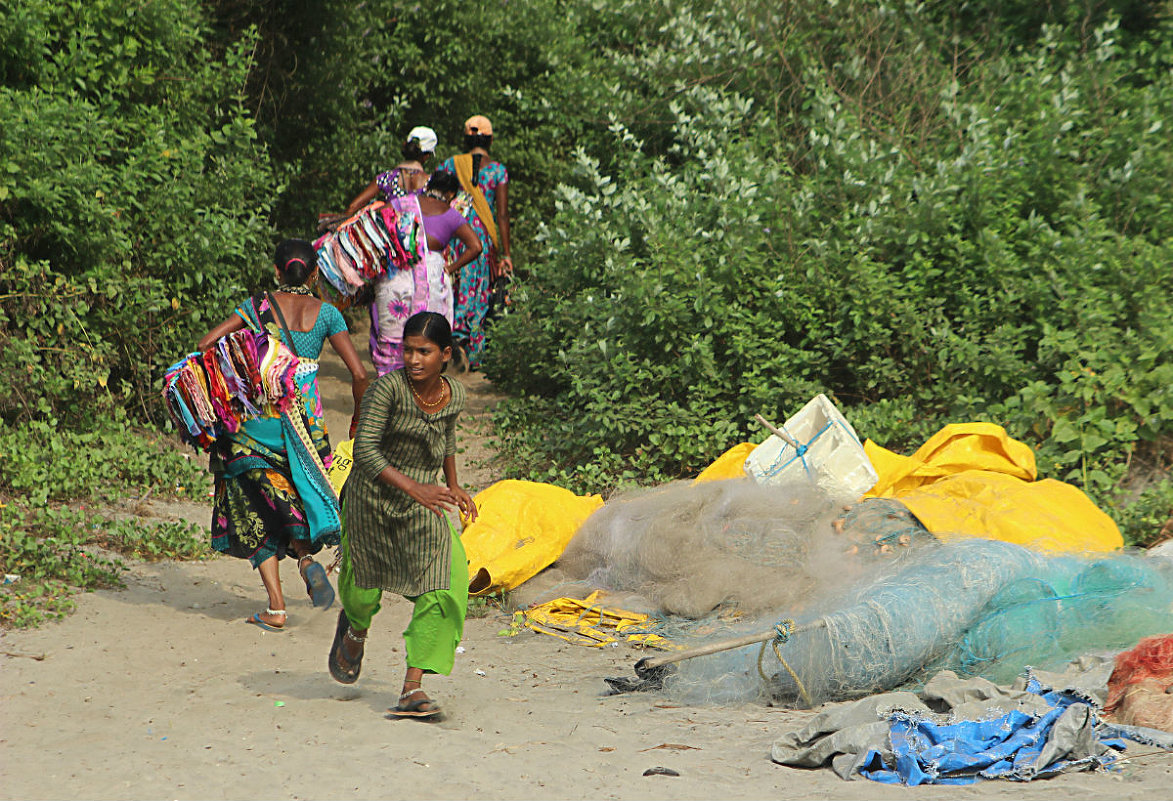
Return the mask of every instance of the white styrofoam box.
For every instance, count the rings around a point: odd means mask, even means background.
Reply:
[[[771,435],[751,452],[743,468],[751,478],[762,484],[781,484],[796,480],[812,480],[833,496],[854,500],[872,488],[879,478],[854,429],[826,395],[820,394],[811,400],[796,414],[779,427],[805,448],[797,450],[775,435]]]

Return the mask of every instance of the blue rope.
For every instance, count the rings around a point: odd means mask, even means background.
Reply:
[[[779,464],[789,448],[793,448],[788,443],[783,446],[774,462],[761,474],[767,478],[775,476],[796,460],[800,460],[805,471],[809,474],[810,468],[805,459],[805,455],[811,446],[827,431],[833,426],[837,424],[837,421],[830,421],[821,429],[805,444],[800,444],[795,451],[795,455],[790,458],[783,464]]]

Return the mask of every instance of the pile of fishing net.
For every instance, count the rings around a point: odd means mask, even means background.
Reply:
[[[1121,723],[1173,731],[1173,696],[1169,691],[1173,683],[1173,634],[1144,638],[1133,648],[1118,655],[1108,683],[1109,693],[1104,710]]]
[[[796,482],[780,486],[763,486],[747,479],[695,484],[674,484],[611,499],[582,525],[556,565],[564,577],[590,588],[608,591],[617,605],[670,618],[724,620],[753,619],[779,609],[802,610],[872,574],[878,561],[934,540],[897,502],[883,501],[858,506],[847,513],[812,483]]]
[[[836,598],[796,613],[790,608],[776,608],[774,618],[796,618],[794,630],[760,646],[683,661],[664,686],[676,696],[693,702],[759,699],[804,706],[864,696],[913,683],[942,668],[1007,684],[1027,666],[1056,669],[1078,655],[1130,647],[1142,637],[1168,630],[1173,601],[1173,562],[1162,556],[1122,553],[1089,559],[1067,556],[1048,556],[1005,542],[974,540],[913,550],[872,579],[859,582]]]
[[[646,612],[660,621],[658,633],[687,649],[778,627],[773,641],[682,661],[663,686],[686,703],[761,700],[802,706],[860,697],[913,683],[942,668],[1003,683],[1012,681],[1027,666],[1055,669],[1078,655],[1129,648],[1143,636],[1167,632],[1173,603],[1173,558],[1124,552],[1088,557],[1048,555],[1006,542],[970,538],[944,544],[928,533],[900,502],[869,498],[845,510],[810,483],[763,487],[751,481],[733,480],[694,485],[677,484],[611,499],[582,526],[557,564],[565,580],[608,593],[605,605]]]

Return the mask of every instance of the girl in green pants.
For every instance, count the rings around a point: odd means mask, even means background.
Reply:
[[[358,679],[367,633],[384,591],[399,593],[415,603],[412,619],[405,633],[407,669],[399,701],[388,713],[394,717],[433,717],[441,711],[420,685],[425,673],[450,674],[462,632],[467,605],[468,572],[464,550],[444,510],[455,509],[472,521],[478,513],[472,498],[458,483],[455,464],[455,426],[466,399],[462,385],[442,374],[452,354],[451,330],[443,315],[425,311],[409,318],[404,327],[404,367],[380,377],[364,395],[354,442],[354,466],[343,490],[342,568],[337,582],[342,606],[328,664],[332,676],[341,683],[352,683]],[[445,484],[435,483],[442,470]]]

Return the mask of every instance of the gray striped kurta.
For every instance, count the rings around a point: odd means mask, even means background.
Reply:
[[[451,570],[451,545],[447,522],[402,491],[378,480],[378,476],[388,465],[421,483],[443,483],[442,468],[445,457],[456,453],[455,430],[457,418],[465,403],[465,390],[459,382],[443,376],[451,391],[451,401],[434,415],[422,411],[413,400],[408,380],[401,369],[379,377],[364,394],[354,444],[354,466],[343,490],[344,533],[357,587],[372,589],[376,588],[414,598],[428,591],[449,589]]]

